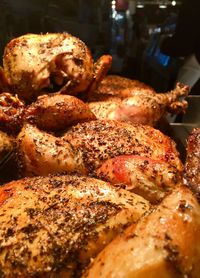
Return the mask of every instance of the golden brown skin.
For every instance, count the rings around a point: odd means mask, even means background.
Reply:
[[[187,146],[187,155],[185,165],[184,183],[197,195],[199,200],[200,200],[200,128],[197,128],[193,130],[188,139]]]
[[[66,172],[71,172],[76,171],[80,173],[95,175],[96,170],[108,159],[122,155],[138,155],[142,157],[160,160],[176,168],[178,173],[182,171],[182,164],[179,158],[179,155],[172,140],[157,130],[149,126],[137,125],[131,125],[124,122],[96,120],[79,124],[70,128],[62,137],[56,137],[28,124],[25,125],[17,138],[19,156],[19,162],[21,166],[23,175],[27,176],[36,175],[46,175],[47,173]]]
[[[135,85],[125,88],[123,82],[123,77],[122,80],[122,87],[121,89],[120,84],[108,84],[107,92],[105,89],[105,93],[101,91],[97,93],[98,99],[99,100],[95,101],[89,102],[89,106],[92,111],[98,119],[111,119],[115,120],[128,121],[134,123],[147,124],[153,126],[168,112],[176,114],[176,113],[185,112],[188,103],[184,100],[180,100],[181,97],[185,97],[189,92],[189,87],[178,83],[175,89],[169,92],[165,93],[157,93],[152,90],[147,89],[142,87],[138,89],[137,85]],[[128,87],[129,82],[131,85],[131,80],[125,83]],[[111,85],[115,88],[110,89]],[[106,83],[102,86],[106,87]],[[121,77],[119,77],[119,82],[121,79]],[[119,89],[115,89],[116,86]],[[100,85],[101,88],[101,82]]]
[[[142,218],[136,225],[132,225],[117,237],[97,256],[86,273],[81,277],[88,278],[112,278],[144,278],[148,277],[155,278],[159,277],[166,278],[178,278],[185,277],[198,278],[200,271],[200,207],[196,199],[190,190],[183,186],[176,189],[167,197],[163,201],[152,213]]]
[[[158,160],[144,157],[136,155],[122,155],[120,156],[106,160],[96,172],[96,176],[101,179],[111,182],[112,184],[121,185],[126,189],[142,196],[146,199],[153,203],[157,203],[163,199],[165,195],[172,191],[178,184],[182,183],[182,173],[176,169],[177,168],[162,160]]]
[[[36,127],[29,124],[25,124],[17,138],[17,154],[18,162],[21,174],[23,177],[39,175],[47,175],[50,173],[72,173],[76,172],[82,174],[87,174],[88,170],[84,164],[81,150],[73,147],[70,142],[68,142],[62,138],[56,137],[53,135],[40,130]]]
[[[22,115],[25,107],[24,103],[20,100],[19,99],[17,95],[13,95],[7,92],[5,92],[0,94],[0,130],[5,131],[5,132],[10,134],[14,134],[18,132],[22,126]]]
[[[73,96],[68,95],[56,94],[47,95],[41,96],[34,102],[26,108],[23,117],[23,121],[26,122],[37,125],[37,127],[43,130],[50,131],[59,131],[65,129],[69,126],[77,123],[86,121],[95,120],[96,118],[89,108],[88,105],[79,99]]]
[[[6,45],[3,58],[4,78],[10,86],[11,90],[18,93],[19,97],[29,102],[33,101],[39,95],[53,91],[53,92],[60,91],[64,93],[75,94],[87,90],[95,80],[94,75],[98,75],[97,71],[94,68],[94,62],[88,47],[79,39],[67,33],[49,33],[45,34],[27,34],[12,40]],[[111,63],[108,65],[107,58],[105,62],[108,71]],[[104,64],[102,59],[100,64]],[[106,74],[105,70],[102,74]]]
[[[1,276],[10,278],[19,277],[27,278],[28,277],[53,277],[57,278],[66,277],[75,277],[80,276],[82,269],[119,233],[123,230],[125,226],[138,220],[149,208],[148,202],[142,198],[127,191],[122,189],[116,189],[109,184],[99,180],[82,177],[57,175],[47,177],[27,178],[22,180],[14,181],[0,188],[0,240],[1,244],[0,253],[0,262]]]
[[[98,85],[94,93],[89,100],[90,101],[101,100],[106,97],[109,96],[114,96],[122,98],[130,97],[132,94],[137,93],[145,93],[152,94],[156,93],[154,89],[144,83],[137,80],[134,80],[116,75],[107,75]]]

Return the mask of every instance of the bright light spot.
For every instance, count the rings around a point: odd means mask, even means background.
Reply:
[[[111,2],[114,6],[116,3],[116,1],[114,0]]]
[[[121,14],[117,14],[115,17],[116,20],[120,20],[124,18],[123,17]]]
[[[172,6],[176,6],[176,1],[172,1]]]
[[[140,8],[144,8],[144,5],[142,4],[137,4],[137,6],[135,7]]]
[[[112,13],[112,18],[115,19],[117,15],[117,13],[118,12],[114,11]]]
[[[168,7],[164,4],[160,4],[159,7],[160,9],[164,9]]]

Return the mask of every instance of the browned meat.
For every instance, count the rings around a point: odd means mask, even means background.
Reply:
[[[4,131],[8,133],[14,134],[18,132],[22,126],[22,114],[24,110],[25,106],[23,102],[19,100],[18,96],[16,94],[15,96],[9,93],[0,93],[0,130]]]
[[[102,163],[104,161],[110,158],[125,154],[132,154],[146,157],[150,157],[153,159],[160,159],[177,167],[177,171],[182,169],[182,164],[179,159],[179,155],[176,149],[174,142],[168,137],[159,131],[149,126],[139,125],[133,125],[123,122],[115,121],[97,120],[76,125],[69,130],[63,137],[64,140],[70,142],[73,147],[82,150],[84,162],[90,170],[97,169]]]
[[[196,193],[198,197],[200,200],[200,128],[195,128],[197,129],[194,129],[190,136],[189,135],[187,146],[187,154],[185,166],[185,175],[184,173],[185,178],[184,181],[187,186]]]
[[[96,257],[88,271],[81,277],[88,278],[111,278],[127,278],[131,277],[138,278],[144,278],[148,277],[155,278],[159,277],[174,278],[188,277],[195,278],[199,278],[200,266],[199,262],[200,258],[200,206],[190,190],[184,187],[179,187],[172,194],[165,198],[163,202],[150,214],[144,217],[135,225],[130,226],[126,231],[118,236]]]
[[[141,182],[134,186],[139,189],[140,185],[145,187],[142,193],[149,191],[149,198],[155,202],[163,197],[164,193],[168,192],[169,188],[175,186],[181,176],[182,170],[182,164],[180,160],[173,141],[159,131],[149,126],[136,125],[132,125],[122,122],[97,120],[80,124],[69,129],[63,137],[56,137],[28,124],[24,126],[17,139],[18,144],[19,162],[22,174],[25,176],[44,175],[51,173],[65,172],[70,173],[76,172],[86,175],[100,175],[100,177],[107,175],[109,180],[114,181],[109,176],[110,171],[112,171],[113,167],[112,163],[107,162],[108,168],[101,164],[109,159],[123,155],[132,155],[133,160],[132,163],[133,171],[124,167],[124,175],[127,176],[127,172],[131,173],[131,178],[133,182],[142,171],[145,171],[146,178],[143,183]],[[142,160],[146,166],[146,170],[142,168]],[[160,187],[157,192],[153,193],[156,187]],[[102,166],[103,168],[98,172],[95,171]],[[117,158],[118,162],[121,159]],[[125,184],[128,181],[124,180]]]
[[[47,177],[28,178],[12,182],[0,188],[0,240],[1,244],[0,253],[0,261],[1,277],[20,277],[24,278],[31,277],[75,277],[79,276],[82,270],[98,252],[102,250],[126,225],[138,220],[149,208],[148,202],[142,198],[127,191],[122,189],[116,189],[107,183],[97,180],[89,178],[66,176],[51,176]]]
[[[105,75],[111,63],[111,59],[106,56],[100,61],[101,67],[95,67],[91,54],[87,46],[79,39],[67,33],[48,33],[46,34],[27,34],[10,41],[5,48],[3,59],[4,76],[0,75],[3,82],[7,81],[10,86],[11,90],[18,94],[20,98],[22,98],[29,102],[36,99],[37,96],[51,91],[55,92],[59,90],[65,92],[72,94],[85,91],[94,82],[93,90],[98,85],[94,75],[100,80],[98,71]],[[101,69],[102,66],[104,70]]]
[[[32,124],[36,124],[38,128],[49,131],[57,131],[65,129],[69,126],[77,123],[91,120],[95,120],[96,118],[89,108],[88,105],[79,99],[73,96],[67,95],[55,94],[51,94],[53,95],[48,95],[40,96],[37,101],[33,103],[25,109],[23,120]]]
[[[60,131],[65,129],[69,126],[77,123],[96,119],[95,115],[91,111],[88,105],[79,99],[73,96],[67,95],[58,94],[58,93],[40,96],[37,100],[28,106],[18,99],[17,95],[15,96],[9,93],[2,93],[0,96],[0,129],[8,133],[14,134],[18,133],[25,122],[28,122],[32,124],[35,124],[41,129],[49,131]]]
[[[178,84],[174,90],[167,93],[157,93],[146,88],[141,90],[137,90],[137,85],[130,87],[124,88],[123,79],[122,82],[122,88],[118,85],[114,84],[113,91],[109,91],[109,86],[108,91],[104,95],[102,91],[98,92],[98,100],[90,102],[89,106],[92,111],[98,119],[109,119],[127,121],[134,123],[148,124],[153,126],[168,112],[176,114],[185,111],[187,107],[187,103],[184,99],[180,100],[180,97],[184,97],[188,94],[189,90],[188,86]],[[116,91],[115,86],[119,86],[119,87]],[[126,82],[131,84],[131,80],[128,82]],[[106,83],[102,86],[106,87]]]
[[[97,168],[96,176],[104,180],[111,182],[112,184],[121,185],[128,190],[136,193],[142,196],[153,203],[156,203],[164,198],[165,195],[173,190],[178,184],[182,183],[182,175],[180,171],[177,171],[176,167],[171,165],[165,161],[148,158],[136,155],[122,155],[120,156],[106,160],[98,170]]]
[[[128,78],[123,77],[116,75],[107,75],[99,84],[93,95],[91,95],[91,99],[88,100],[90,101],[101,100],[109,96],[114,96],[122,98],[130,97],[132,94],[139,93],[146,93],[151,95],[152,94],[156,93],[154,89],[140,81],[136,80],[132,80]]]

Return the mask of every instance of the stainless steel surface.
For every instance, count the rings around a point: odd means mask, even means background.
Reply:
[[[187,138],[194,128],[199,127],[199,124],[187,123],[171,123],[170,125],[173,131],[173,136],[175,139],[179,139],[184,146],[186,146],[187,142]]]
[[[186,112],[183,116],[182,119],[182,123],[195,123],[199,125],[200,128],[200,96],[196,95],[191,95],[186,98],[186,99],[188,102],[188,107]]]

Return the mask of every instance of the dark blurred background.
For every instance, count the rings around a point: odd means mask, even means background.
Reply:
[[[154,87],[158,91],[164,91],[173,87],[175,82],[178,70],[182,62],[181,58],[175,59],[161,53],[159,46],[163,38],[172,35],[175,29],[177,16],[181,5],[181,1],[143,0],[140,1],[132,0],[33,0],[29,1],[25,0],[0,0],[1,15],[0,20],[0,50],[2,58],[4,48],[7,42],[13,38],[26,33],[67,32],[77,36],[85,42],[91,50],[95,60],[103,54],[111,54],[113,58],[113,63],[110,73],[114,73],[143,81]]]

